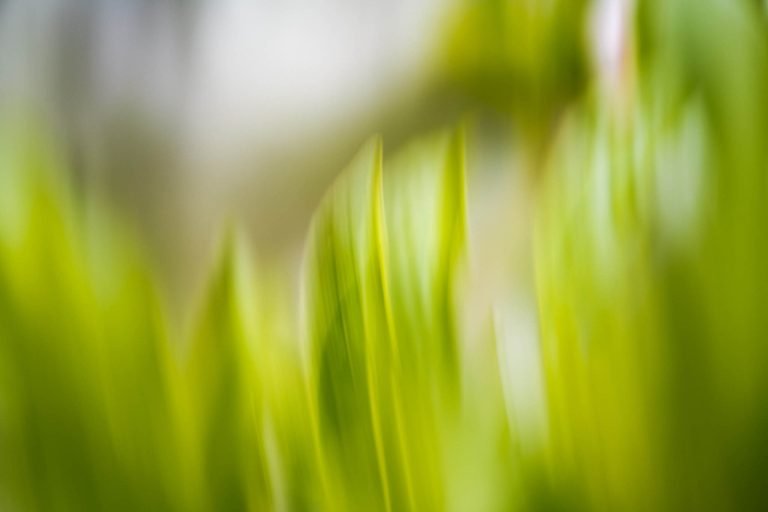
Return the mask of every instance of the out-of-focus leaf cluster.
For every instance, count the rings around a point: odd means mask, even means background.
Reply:
[[[759,510],[765,501],[766,393],[766,271],[767,155],[764,140],[768,115],[765,93],[767,64],[765,19],[748,3],[715,1],[641,2],[639,13],[639,74],[626,86],[631,92],[619,105],[595,94],[573,111],[560,134],[539,203],[536,256],[538,294],[551,433],[548,462],[569,501],[596,510]]]
[[[256,272],[246,243],[234,229],[228,237],[188,343],[173,338],[149,268],[124,230],[99,205],[78,203],[64,188],[52,145],[40,129],[18,125],[3,133],[4,222],[2,227],[0,306],[0,440],[3,452],[0,487],[4,510],[211,510],[416,509],[445,507],[441,436],[443,419],[457,406],[459,387],[459,357],[453,304],[454,272],[462,252],[465,229],[463,143],[460,135],[438,135],[415,145],[395,159],[383,185],[381,141],[371,142],[339,180],[317,214],[307,247],[303,338],[281,282]],[[411,226],[410,217],[424,217]]]
[[[538,331],[527,360],[541,377],[541,410],[525,431],[518,406],[515,352],[499,334],[471,347],[462,339],[459,285],[468,234],[463,133],[441,132],[413,142],[385,161],[381,140],[370,141],[333,185],[315,214],[304,252],[301,313],[293,313],[285,283],[258,266],[235,228],[227,239],[188,341],[171,329],[149,268],[129,233],[99,204],[73,197],[60,178],[60,159],[44,130],[19,117],[0,129],[0,509],[7,510],[761,510],[766,500],[768,315],[768,188],[765,137],[768,127],[766,22],[755,3],[723,0],[637,0],[627,25],[623,70],[608,91],[599,79],[588,80],[583,34],[588,2],[482,2],[462,4],[441,64],[449,87],[515,117],[522,125],[520,150],[532,153],[534,200],[533,245]]]
[[[583,91],[587,85],[589,61],[587,47],[586,21],[590,2],[583,0],[560,0],[544,1],[472,0],[458,2],[455,12],[447,21],[447,31],[437,64],[439,87],[443,94],[455,97],[474,108],[485,107],[511,115],[536,151],[544,145],[563,109]]]

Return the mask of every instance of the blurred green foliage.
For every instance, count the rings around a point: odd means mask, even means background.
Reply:
[[[465,225],[462,136],[443,134],[413,146],[394,160],[386,189],[392,194],[385,209],[381,141],[371,142],[335,185],[315,219],[306,253],[304,333],[283,327],[296,321],[276,284],[256,274],[247,245],[235,229],[225,241],[221,261],[213,276],[189,346],[169,338],[167,322],[147,265],[126,233],[98,204],[79,204],[64,187],[52,145],[40,128],[15,125],[3,133],[6,206],[3,217],[0,353],[3,464],[0,496],[4,510],[204,510],[444,508],[440,437],[441,419],[457,403],[459,362],[452,301],[453,271],[462,251]],[[401,230],[386,227],[405,224],[428,203],[424,224]],[[417,260],[408,259],[416,247],[425,250]]]
[[[611,100],[594,93],[572,112],[561,132],[541,194],[537,230],[536,264],[544,367],[546,371],[551,434],[549,462],[576,502],[597,510],[761,510],[765,505],[766,439],[766,315],[766,232],[768,189],[766,185],[766,73],[768,69],[765,18],[750,3],[713,1],[643,2],[639,13],[639,68],[624,97]]]
[[[586,24],[589,2],[584,0],[518,1],[500,0],[459,1],[455,11],[446,22],[446,35],[435,63],[437,78],[436,88],[448,97],[455,97],[470,108],[488,108],[510,115],[519,127],[526,144],[538,153],[546,146],[559,116],[569,103],[581,94],[587,85],[589,60],[587,49]]]
[[[330,192],[314,221],[307,259],[308,378],[310,403],[318,455],[318,467],[328,494],[325,508],[334,510],[387,509],[438,509],[444,507],[441,473],[440,423],[458,389],[458,360],[452,302],[453,272],[463,244],[464,222],[464,184],[461,136],[442,135],[405,150],[382,177],[381,141],[370,141]]]
[[[670,510],[763,510],[768,464],[768,314],[768,187],[765,137],[768,132],[766,16],[754,2],[715,0],[639,0],[626,33],[624,58],[614,81],[601,81],[599,66],[589,81],[582,33],[588,2],[505,2],[486,0],[465,8],[446,46],[449,74],[463,89],[518,119],[535,197],[533,236],[539,338],[534,362],[543,379],[542,421],[534,444],[515,420],[515,402],[506,396],[514,382],[504,358],[516,357],[501,336],[470,348],[461,337],[461,279],[468,238],[463,130],[422,136],[384,161],[382,140],[370,140],[336,181],[315,214],[304,251],[301,313],[294,314],[283,282],[259,268],[237,228],[229,232],[188,341],[171,329],[153,276],[129,230],[92,199],[75,197],[66,187],[52,138],[22,115],[0,125],[0,510]]]

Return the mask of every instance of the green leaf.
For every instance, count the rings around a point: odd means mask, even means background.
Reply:
[[[192,423],[197,429],[192,446],[199,451],[201,475],[208,507],[224,510],[262,510],[273,506],[271,483],[263,433],[265,413],[261,393],[260,350],[267,340],[258,339],[258,314],[255,280],[245,242],[234,233],[225,242],[223,255],[210,286],[200,324],[191,348],[188,379],[190,406],[193,410]]]
[[[6,209],[0,243],[0,326],[0,403],[3,411],[0,429],[0,449],[3,453],[0,488],[13,509],[94,509],[133,510],[145,508],[183,509],[184,490],[172,465],[180,453],[173,433],[176,427],[168,347],[164,334],[163,319],[147,268],[122,228],[92,205],[76,211],[61,181],[60,166],[49,140],[40,130],[27,124],[18,124],[12,132],[4,128],[0,142],[4,147],[3,182],[13,184],[13,215]]]
[[[361,507],[390,510],[441,508],[443,501],[443,482],[441,477],[439,427],[444,401],[455,400],[459,375],[452,297],[454,273],[464,239],[464,182],[461,138],[442,135],[415,144],[396,157],[383,182],[387,192],[382,190],[382,153],[380,140],[369,142],[333,187],[315,216],[305,261],[306,347],[308,388],[319,469],[329,507],[357,510]]]

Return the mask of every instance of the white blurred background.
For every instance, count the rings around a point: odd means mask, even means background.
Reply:
[[[23,105],[53,124],[77,189],[113,203],[148,238],[151,255],[166,278],[171,295],[189,297],[210,263],[223,224],[233,217],[244,221],[261,256],[268,259],[297,259],[305,230],[313,209],[330,181],[368,135],[398,127],[398,112],[408,109],[428,78],[430,58],[443,18],[450,10],[450,0],[280,0],[0,0],[0,105]]]

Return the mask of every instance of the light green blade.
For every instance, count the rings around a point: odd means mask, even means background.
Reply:
[[[455,402],[458,386],[458,344],[455,332],[452,297],[454,274],[464,240],[464,205],[463,144],[459,136],[439,135],[414,144],[393,160],[392,167],[385,172],[382,192],[381,142],[370,141],[336,183],[315,216],[305,262],[307,387],[311,406],[317,457],[328,506],[353,510],[362,507],[387,510],[442,508],[444,494],[440,450],[440,424],[446,403]]]
[[[122,230],[94,205],[76,211],[60,181],[59,163],[48,139],[37,128],[21,123],[1,130],[2,178],[14,200],[5,204],[0,239],[0,391],[0,442],[4,460],[0,468],[0,488],[11,509],[32,510],[72,510],[95,509],[130,510],[145,508],[182,509],[186,500],[180,474],[171,467],[179,454],[173,433],[176,426],[167,342],[163,330],[163,319],[146,267],[129,240],[119,237]]]
[[[193,446],[199,450],[201,476],[208,504],[204,508],[212,507],[222,510],[261,510],[271,507],[273,501],[263,439],[263,421],[264,415],[260,384],[259,354],[253,351],[266,340],[256,339],[258,314],[255,287],[255,280],[245,242],[233,234],[226,240],[222,257],[209,288],[199,326],[190,350],[188,374],[189,399],[193,424],[197,430],[193,438]]]

